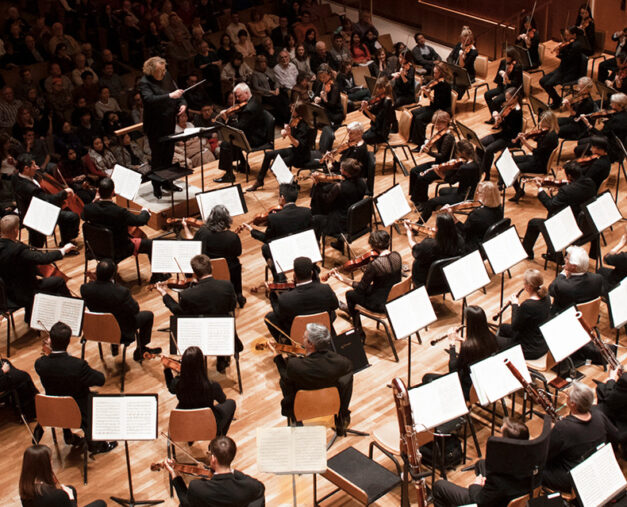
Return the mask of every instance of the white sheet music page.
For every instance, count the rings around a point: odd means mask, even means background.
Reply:
[[[383,223],[384,227],[388,227],[398,220],[404,217],[411,212],[411,208],[407,200],[400,184],[397,184],[387,190],[375,198],[375,205]]]
[[[506,148],[497,160],[495,164],[506,187],[510,187],[515,182],[519,175],[520,171],[511,154],[508,148]]]
[[[621,328],[627,321],[627,277],[615,288],[608,293],[610,313],[612,318],[612,324],[614,328]]]
[[[464,397],[458,373],[454,372],[430,382],[409,390],[409,398],[415,427],[418,432],[438,426],[468,413],[468,409]]]
[[[51,327],[58,322],[63,322],[71,328],[73,336],[80,336],[85,305],[84,300],[81,299],[37,293],[34,298],[33,307],[31,315],[30,327],[41,331],[50,330]]]
[[[484,405],[495,402],[504,397],[522,388],[521,384],[513,375],[504,362],[506,358],[510,360],[528,383],[531,380],[520,344],[516,346],[483,360],[471,365],[471,376],[481,404]]]
[[[190,263],[191,258],[202,253],[202,242],[185,240],[178,241],[170,240],[153,240],[152,245],[152,259],[151,268],[153,273],[180,273],[180,270],[187,274],[193,273]]]
[[[177,342],[179,350],[181,354],[190,346],[198,346],[206,356],[230,356],[234,354],[234,341],[235,325],[233,317],[213,317],[193,318],[179,317],[177,320]]]
[[[196,194],[196,198],[203,221],[205,221],[214,207],[219,204],[224,205],[228,210],[231,216],[237,216],[245,213],[243,204],[241,198],[239,183],[238,185],[229,186],[215,190]]]
[[[422,329],[437,320],[434,310],[427,292],[424,286],[420,287],[386,304],[386,310],[394,332],[396,339],[401,339],[411,335]]]
[[[292,183],[293,179],[293,175],[288,167],[280,155],[277,155],[271,167],[271,171],[275,176],[279,184],[287,184]]]
[[[571,208],[567,207],[546,220],[544,223],[555,252],[560,252],[582,236],[583,234],[579,228]]]
[[[127,440],[131,441],[140,440],[153,440],[157,438],[157,420],[158,400],[157,395],[134,395],[130,394],[115,396],[92,396],[92,440]]]
[[[479,250],[475,250],[469,254],[450,264],[444,267],[443,271],[452,293],[455,300],[461,299],[490,283],[490,280]]]
[[[492,268],[494,274],[500,274],[517,264],[528,257],[526,252],[523,247],[515,227],[511,227],[502,233],[483,243],[484,250]]]
[[[268,244],[274,261],[277,272],[288,272],[293,270],[293,262],[295,258],[302,256],[309,257],[314,264],[322,260],[318,242],[312,229],[272,241]]]
[[[586,206],[595,227],[599,233],[610,227],[622,219],[622,216],[612,197],[611,192],[604,192],[591,203]]]
[[[58,219],[61,209],[61,208],[39,198],[33,197],[30,202],[29,207],[23,220],[23,225],[30,228],[47,236],[52,235]]]
[[[142,174],[136,171],[134,171],[118,164],[115,164],[111,178],[114,182],[116,194],[128,200],[134,200],[141,184]]]
[[[322,473],[327,470],[326,447],[326,430],[324,426],[304,426],[294,427],[257,428],[257,467],[259,472],[279,474]]]
[[[606,444],[585,460],[570,471],[580,500],[584,507],[599,507],[604,505],[615,496],[626,488],[627,482],[617,461],[611,445]]]
[[[575,352],[585,345],[590,341],[590,337],[577,318],[575,308],[571,307],[556,316],[544,324],[540,326],[540,330],[555,361],[561,361]]]

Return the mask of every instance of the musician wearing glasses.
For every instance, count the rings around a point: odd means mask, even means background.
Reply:
[[[595,85],[591,78],[586,76],[578,79],[577,83],[574,88],[576,92],[572,98],[565,97],[562,102],[562,110],[568,112],[568,116],[563,116],[558,119],[559,129],[558,137],[562,139],[571,140],[576,140],[585,135],[588,130],[584,122],[580,120],[580,115],[592,113],[595,109],[595,104],[591,96],[592,88]]]

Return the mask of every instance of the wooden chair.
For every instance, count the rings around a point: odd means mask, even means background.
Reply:
[[[596,331],[597,325],[599,319],[601,302],[601,296],[592,300],[582,303],[575,305],[577,311],[581,312],[583,320],[587,324],[589,328]]]
[[[210,441],[216,437],[217,433],[217,425],[214,413],[210,408],[202,408],[198,409],[175,409],[170,412],[168,431],[169,438],[174,442]],[[172,456],[175,456],[174,449],[172,445]]]
[[[470,94],[470,89],[474,90],[473,99],[473,112],[475,112],[476,107],[476,103],[477,93],[480,88],[485,87],[489,90],[490,88],[488,81],[487,83],[488,59],[485,55],[478,55],[476,59],[474,64],[476,77],[475,78],[475,82],[473,83],[467,93]]]
[[[535,498],[540,495],[543,488],[539,487],[534,490],[532,494],[528,494],[512,499],[507,505],[507,507],[526,507],[530,499]]]
[[[398,133],[392,134],[388,137],[388,141],[385,144],[382,167],[382,174],[384,174],[388,152],[392,155],[392,160],[395,160],[395,150],[400,147],[403,151],[403,155],[407,161],[411,158],[414,166],[416,165],[416,161],[409,145],[411,124],[413,118],[411,112],[407,109],[401,108],[399,117],[398,118]]]
[[[16,328],[13,314],[18,311],[21,307],[9,301],[7,297],[5,282],[0,278],[0,314],[6,322],[7,327],[6,350],[6,354],[7,358],[10,357],[10,349],[11,327],[13,328],[13,335],[17,338]]]
[[[295,317],[292,323],[290,331],[290,339],[295,343],[302,345],[304,344],[304,334],[307,324],[312,323],[316,323],[324,326],[332,332],[332,329],[330,319],[328,312],[320,312],[320,313],[305,315],[300,315]]]
[[[52,431],[53,440],[58,449],[58,443],[55,428],[74,429],[82,429],[81,425],[82,419],[79,407],[75,400],[69,396],[51,396],[40,394],[35,395],[35,404],[37,420],[42,427],[50,427]],[[88,445],[85,437],[83,448],[83,470],[84,484],[87,484],[87,473]]]
[[[216,258],[211,260],[212,274],[215,279],[220,280],[230,281],[230,273],[227,261],[225,258]]]
[[[595,46],[597,49],[594,54],[589,56],[589,61],[592,62],[590,70],[590,77],[593,78],[594,74],[594,70],[596,61],[600,59],[604,61],[607,59],[604,53],[604,48],[606,36],[606,31],[595,31]]]
[[[81,359],[84,359],[86,344],[88,341],[97,342],[99,351],[100,359],[104,362],[102,343],[106,343],[119,346],[122,345],[122,357],[121,392],[124,392],[124,388],[126,364],[126,353],[129,343],[121,343],[122,333],[116,318],[112,313],[100,313],[85,311],[84,315],[81,342],[82,346],[81,351]]]
[[[344,116],[346,117],[348,109],[348,96],[346,93],[342,92],[341,91],[340,96],[341,102],[343,110]]]
[[[393,334],[390,330],[390,326],[388,326],[388,318],[386,313],[379,313],[368,309],[360,305],[356,305],[355,310],[361,315],[377,322],[377,329],[381,323],[383,326],[387,336],[388,342],[392,350],[396,362],[399,361],[398,355],[395,348]],[[412,282],[411,277],[407,277],[394,285],[389,292],[387,300],[389,302],[408,293],[411,289]]]

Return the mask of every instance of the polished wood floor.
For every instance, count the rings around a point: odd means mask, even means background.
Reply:
[[[250,345],[257,339],[268,335],[262,318],[271,308],[263,293],[252,294],[249,289],[263,282],[264,265],[259,244],[245,231],[241,236],[244,250],[242,254],[244,293],[248,300],[245,308],[236,310],[237,330],[245,345],[241,358],[244,394],[238,392],[234,365],[223,375],[218,374],[210,360],[209,376],[220,382],[228,396],[237,402],[236,417],[229,434],[239,444],[235,467],[260,479],[265,483],[267,506],[288,505],[292,503],[291,477],[258,473],[256,466],[255,429],[283,425],[287,422],[280,414],[280,393],[277,373],[270,354],[253,352]],[[371,433],[380,426],[396,419],[391,390],[387,386],[394,376],[407,377],[407,340],[396,343],[401,362],[395,363],[383,332],[367,322],[367,353],[371,366],[356,375],[351,406],[353,428]],[[108,454],[97,456],[89,465],[89,485],[82,485],[80,456],[62,444],[54,456],[54,468],[60,481],[78,487],[79,506],[97,498],[107,499],[110,495],[128,497],[128,489],[123,446]],[[445,343],[431,347],[429,341],[460,321],[462,302],[432,298],[438,321],[422,334],[423,345],[412,344],[412,378],[415,383],[426,372],[445,371],[448,357],[444,351]],[[166,472],[150,472],[150,464],[165,458],[166,442],[161,438],[155,441],[129,443],[136,499],[165,499],[165,505],[179,505],[170,497]],[[0,436],[2,448],[0,487],[2,505],[19,505],[17,486],[23,451],[29,444],[29,436],[23,425],[18,424],[10,410],[2,409]],[[162,367],[158,361],[146,361],[141,365],[130,359],[126,378],[126,393],[159,393],[159,431],[167,431],[169,413],[177,404],[165,387]],[[156,314],[152,345],[167,347],[167,334],[158,330],[167,326],[169,314],[157,293],[146,291],[146,282],[150,275],[147,259],[141,261],[142,285],[137,285],[134,262],[128,259],[119,266],[123,283],[128,285],[144,310],[151,310]],[[31,372],[35,383],[42,388],[32,366],[40,353],[40,342],[37,336],[28,330],[19,312],[16,316],[18,337],[13,346],[12,360],[17,367]],[[529,218],[546,215],[532,189],[519,205],[506,204],[506,212],[522,236]],[[121,360],[106,354],[102,364],[93,345],[88,347],[87,358],[92,366],[105,372],[108,381],[98,392],[119,393]],[[478,132],[480,137],[489,133],[487,108],[481,97],[476,112],[472,113],[472,102],[466,99],[458,104],[457,118]],[[500,278],[493,276],[485,294],[478,292],[469,296],[467,303],[481,305],[490,316],[499,308]],[[537,245],[535,261],[525,261],[512,269],[512,278],[505,281],[506,297],[521,288],[521,275],[528,266],[543,269],[540,253],[545,249],[541,239]],[[83,256],[62,260],[60,266],[71,278],[68,286],[77,293],[82,282]],[[329,452],[329,458],[349,445],[367,453],[371,438],[351,436],[336,442]],[[312,480],[309,475],[296,478],[297,505],[312,505]],[[277,184],[270,175],[264,189],[255,193],[265,207],[273,205],[277,198]],[[388,167],[385,175],[381,175],[382,152],[378,152],[376,191],[380,192],[392,185],[392,175]],[[402,254],[406,264],[411,265],[412,259],[405,237],[394,234],[394,248]],[[400,501],[400,488],[379,499],[377,506],[398,506]],[[605,375],[599,367],[584,366],[585,382],[591,385],[594,378],[603,379]],[[605,337],[615,336],[609,328],[607,309],[602,307],[600,328]],[[327,248],[327,268],[346,260],[331,248]],[[603,248],[604,252],[618,241],[622,230],[615,229],[605,233],[608,245]],[[472,473],[455,471],[449,476],[463,485],[472,481]],[[338,494],[327,505],[358,505],[346,495]],[[304,180],[298,202],[307,205],[311,180]],[[248,196],[249,217],[263,210],[257,200]],[[195,456],[203,457],[206,443],[197,443],[188,450]],[[212,178],[220,175],[215,162],[206,167],[205,175]],[[341,299],[347,288],[334,279],[330,283]],[[349,323],[341,317],[335,322],[339,332],[348,329]],[[356,241],[355,252],[362,252],[366,247],[366,237]],[[617,171],[615,165],[607,184],[615,189]],[[547,283],[553,279],[555,273],[552,264],[544,274]],[[76,339],[70,347],[71,354],[80,355],[80,345]],[[538,86],[535,73],[533,90],[541,98],[547,97]],[[489,430],[481,427],[479,433],[481,444],[485,443]],[[378,461],[392,470],[392,464],[384,456],[377,456]],[[42,443],[53,446],[50,432],[46,432]],[[619,201],[620,209],[625,209],[626,199],[622,190]],[[352,113],[349,118],[367,122],[360,113]],[[261,159],[253,156],[253,174],[259,166]],[[397,180],[407,191],[408,180],[400,176]],[[470,444],[469,457],[473,461],[477,455]],[[322,481],[322,492],[330,491],[330,485]],[[491,63],[488,75],[493,77],[496,64]],[[200,178],[198,171],[191,180],[197,186]],[[147,230],[153,237],[163,232]],[[548,69],[556,64],[549,56]],[[239,216],[236,225],[245,220]]]

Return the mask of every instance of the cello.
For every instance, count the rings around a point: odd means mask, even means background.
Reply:
[[[67,189],[60,182],[50,175],[42,171],[37,174],[39,175],[38,182],[41,188],[47,193],[53,195]],[[81,198],[72,192],[66,194],[66,197],[62,204],[61,209],[66,208],[82,217],[82,215],[85,205]]]

